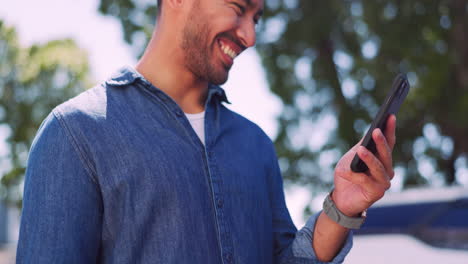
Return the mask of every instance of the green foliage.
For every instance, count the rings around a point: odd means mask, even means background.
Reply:
[[[421,177],[417,166],[429,159],[434,167],[431,180],[441,180],[448,184],[455,184],[455,161],[466,153],[468,146],[464,131],[468,131],[468,124],[463,117],[468,109],[466,102],[468,49],[466,43],[468,36],[468,9],[466,1],[305,1],[284,1],[276,7],[267,1],[268,16],[265,24],[282,23],[284,27],[279,38],[272,41],[265,37],[260,49],[272,91],[279,95],[294,114],[284,113],[279,117],[282,129],[276,143],[281,157],[288,157],[285,174],[294,180],[296,175],[306,182],[320,181],[324,169],[301,173],[301,167],[294,164],[297,158],[315,161],[323,159],[323,153],[330,149],[342,154],[362,136],[384,98],[395,75],[399,72],[407,72],[413,88],[398,117],[397,145],[395,153],[396,166],[404,173],[406,186],[425,184],[428,179]],[[305,135],[291,133],[288,128],[296,126],[304,120],[316,121],[326,112],[332,112],[338,120],[336,129],[330,133],[328,143],[313,151],[305,144],[298,148],[291,144],[291,139]],[[309,107],[303,107],[301,96],[318,101],[326,101],[318,110],[314,103]],[[310,65],[310,72],[300,79],[297,73],[302,65]],[[436,131],[435,135],[423,135],[423,131]],[[417,149],[413,147],[417,139],[421,143]],[[298,156],[290,155],[297,153],[296,148],[302,153]],[[283,56],[287,58],[286,67],[284,61]]]
[[[398,116],[397,143],[394,158],[396,168],[404,177],[404,186],[409,186],[441,182],[447,184],[456,184],[456,161],[465,156],[468,149],[468,123],[463,115],[468,112],[468,17],[467,1],[453,0],[424,1],[420,0],[398,1],[394,0],[356,1],[265,0],[265,13],[263,21],[259,27],[259,43],[256,50],[261,54],[271,91],[282,99],[285,107],[278,119],[280,127],[279,134],[275,141],[283,173],[289,181],[327,188],[332,184],[333,168],[341,155],[362,137],[387,93],[396,74],[407,71],[412,89]],[[118,17],[125,31],[125,40],[136,47],[139,55],[144,47],[141,43],[149,37],[156,14],[156,1],[142,5],[142,1],[128,0],[109,1],[101,0],[100,12]],[[425,175],[421,176],[421,167],[425,167]]]
[[[52,41],[42,45],[36,45],[26,48],[22,48],[18,41],[16,33],[13,28],[7,26],[0,20],[0,129],[2,136],[6,136],[6,141],[2,147],[6,147],[6,155],[0,156],[1,172],[0,170],[2,196],[7,195],[11,201],[18,202],[21,198],[19,185],[24,175],[28,151],[39,125],[52,108],[81,91],[87,86],[86,79],[88,72],[88,66],[87,55],[77,47],[73,41],[68,39]]]
[[[146,1],[142,0],[138,1],[130,0],[120,0],[116,1],[112,0],[100,0],[99,12],[116,17],[120,20],[122,26],[122,30],[124,34],[124,39],[127,43],[131,43],[135,48],[136,55],[141,55],[150,38],[156,21],[157,7],[157,0]]]

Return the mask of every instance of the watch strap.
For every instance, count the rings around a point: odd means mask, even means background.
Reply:
[[[340,211],[336,206],[334,202],[331,198],[331,194],[332,193],[328,194],[323,204],[323,210],[326,215],[335,222],[344,227],[350,229],[359,229],[364,222],[366,217],[366,211],[362,212],[360,217],[351,217],[347,216]]]

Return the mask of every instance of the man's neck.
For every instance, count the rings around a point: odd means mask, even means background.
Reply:
[[[175,41],[164,37],[170,35],[163,32],[158,32],[158,34],[154,34],[144,54],[137,64],[135,68],[141,74],[156,87],[170,96],[182,109],[186,113],[197,113],[203,111],[208,87],[208,81],[198,79],[192,72],[188,71],[183,63],[183,58],[178,50],[181,47],[174,47]]]

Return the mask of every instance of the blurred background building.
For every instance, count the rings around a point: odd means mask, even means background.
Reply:
[[[425,189],[443,194],[468,187],[468,123],[465,115],[468,111],[468,0],[403,1],[387,0],[377,1],[347,0],[343,1],[265,0],[265,16],[258,26],[258,45],[237,58],[225,88],[232,105],[227,106],[260,125],[275,143],[286,187],[287,202],[295,223],[300,227],[309,215],[320,210],[323,197],[332,185],[334,167],[340,157],[364,134],[397,73],[406,71],[412,88],[398,116],[397,141],[394,159],[396,175],[390,193],[398,193],[405,189],[419,188],[410,196],[421,197],[408,208],[406,192],[389,196],[403,197],[389,207],[377,205],[368,220],[366,235],[356,237],[355,247],[346,263],[385,263],[372,258],[381,256],[376,246],[398,249],[389,263],[414,263],[412,247],[420,248],[423,255],[455,256],[459,259],[467,259],[466,236],[450,237],[445,245],[429,242],[427,237],[417,236],[415,231],[428,226],[428,218],[418,218],[413,212],[437,208],[432,215],[439,215],[439,227],[452,226],[449,219],[458,219],[453,225],[466,233],[466,198],[446,199],[430,205]],[[134,64],[145,47],[154,26],[157,0],[90,0],[86,1],[54,0],[35,1],[17,0],[0,4],[0,197],[2,201],[0,208],[0,263],[12,263],[20,213],[24,174],[29,148],[40,123],[55,105],[104,80],[121,66]],[[433,256],[423,263],[439,263],[438,258]],[[435,232],[428,236],[441,237],[445,234]],[[452,212],[446,208],[461,208]]]

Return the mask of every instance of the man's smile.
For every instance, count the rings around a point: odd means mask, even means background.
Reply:
[[[221,52],[224,56],[223,56],[225,63],[227,66],[231,66],[233,64],[233,60],[241,53],[243,49],[236,44],[230,40],[226,38],[219,38],[217,42],[220,48]]]
[[[235,59],[239,54],[239,53],[235,51],[235,49],[230,46],[230,45],[226,43],[222,40],[218,40],[220,41],[218,42],[221,48],[221,49],[224,53],[228,55],[233,59]]]

